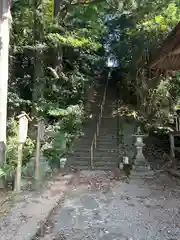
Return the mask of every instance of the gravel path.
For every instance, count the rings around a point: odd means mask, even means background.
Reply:
[[[0,206],[0,240],[29,240],[36,234],[38,227],[40,227],[49,215],[49,214],[57,205],[64,201],[64,197],[73,178],[73,174],[65,175],[59,174],[54,180],[49,182],[45,189],[43,189],[39,193],[35,192],[22,193],[22,194],[15,196],[9,201]]]
[[[85,239],[108,240],[180,240],[180,182],[172,180],[165,174],[161,174],[140,178],[136,176],[130,178],[128,182],[123,178],[118,180],[114,178],[114,174],[102,172],[87,172],[81,172],[74,182],[73,186],[70,188],[62,207],[58,208],[54,214],[48,221],[45,227],[41,233],[36,239],[43,240],[83,240]]]

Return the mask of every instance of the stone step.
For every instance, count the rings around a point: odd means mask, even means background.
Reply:
[[[108,135],[113,136],[117,136],[117,131],[107,130],[102,130],[100,129],[98,136],[107,136]]]
[[[108,131],[106,130],[111,130],[114,131],[112,130],[116,131],[117,129],[117,125],[116,127],[117,123],[112,123],[108,122],[106,123],[101,123],[100,125],[100,129]]]
[[[105,150],[117,149],[117,142],[116,138],[115,140],[108,139],[108,140],[101,139],[103,140],[97,140],[96,145],[96,150],[98,151],[100,149],[107,149]],[[76,145],[72,150],[73,152],[77,152],[81,151],[86,152],[90,151],[92,142],[88,142],[90,143],[86,145]]]
[[[108,165],[106,166],[111,165],[119,164],[118,163],[118,159],[114,160],[109,161],[111,160],[107,161],[100,161],[94,160],[93,163],[95,166],[99,166]]]
[[[108,170],[109,169],[113,169],[118,167],[118,163],[113,163],[115,164],[103,164],[105,165],[101,164],[93,164],[93,169],[103,169],[101,170],[106,169]]]
[[[101,165],[105,164],[109,165],[110,164],[114,164],[119,162],[119,157],[114,157],[114,156],[112,157],[106,157],[102,158],[98,157],[94,157],[93,162],[95,164]],[[71,165],[82,165],[87,166],[91,165],[91,159],[87,157],[83,158],[84,157],[80,157],[78,158],[74,158],[68,159],[69,163],[71,163]]]
[[[83,137],[79,139],[76,140],[74,144],[82,143],[85,144],[90,142],[91,140],[92,142],[93,136],[89,137],[90,138],[87,137]]]
[[[115,146],[107,148],[105,148],[107,147],[103,148],[98,147],[94,150],[100,153],[101,152],[109,152],[107,153],[117,152],[117,147]],[[75,153],[79,153],[80,152],[85,153],[90,152],[90,148],[78,148],[80,149],[76,149],[72,152]]]
[[[110,138],[108,139],[116,138],[117,137],[117,133],[110,133],[106,132],[108,133],[103,133],[102,135],[101,133],[96,137],[99,138],[108,138],[106,139]]]
[[[101,123],[100,128],[101,129],[103,129],[107,131],[108,130],[112,130],[116,131],[117,129],[117,123],[115,122],[113,123],[107,122],[105,123]]]
[[[105,141],[107,142],[102,141],[101,142],[97,142],[96,145],[96,149],[104,148],[105,149],[114,148],[112,149],[117,148],[117,142],[115,142],[117,141],[113,142],[108,141],[110,142]]]
[[[109,126],[108,127],[108,123],[107,126],[103,128],[101,127],[103,126],[100,126],[99,132],[106,133],[108,132],[109,133],[113,132],[111,133],[117,133],[117,129],[113,127]]]
[[[104,151],[101,147],[101,150],[97,149],[96,148],[94,154],[113,154],[117,153],[117,150],[108,150],[104,149]]]
[[[98,137],[108,137],[109,135],[110,138],[115,137],[117,137],[117,132],[108,131],[110,132],[106,131],[108,132],[99,132]]]
[[[114,163],[108,164],[104,163],[100,164],[93,163],[93,169],[96,168],[103,168],[112,169],[116,167],[118,167],[118,163]],[[91,164],[89,163],[75,162],[75,163],[71,165],[71,167],[75,167],[87,169],[91,169]]]
[[[100,161],[104,161],[107,159],[113,160],[111,159],[116,158],[114,159],[118,158],[118,154],[117,153],[115,154],[116,153],[107,154],[103,153],[105,154],[94,154],[94,159],[97,160],[95,159],[100,159]]]
[[[115,122],[105,121],[101,121],[101,128],[107,128],[105,127],[112,128],[113,126],[114,130],[117,126],[117,121]]]
[[[97,136],[99,140],[100,139],[116,139],[117,138],[117,134],[113,134],[107,133],[105,134],[100,134]]]
[[[83,148],[86,147],[90,146],[93,139],[93,138],[89,139],[82,139],[81,141],[75,142],[73,146],[78,148],[78,147],[82,146]]]
[[[79,150],[84,149],[87,150],[85,149],[89,150],[91,147],[91,145],[92,141],[89,141],[89,143],[83,144],[75,144],[72,149],[74,150],[72,151],[77,151],[75,150],[79,151],[77,150],[81,149]]]
[[[117,123],[116,122],[112,123],[108,122],[104,123],[101,122],[100,129],[103,129],[107,131],[108,130],[115,130],[113,131],[117,130]]]
[[[117,152],[117,148],[118,150],[117,145],[118,144],[110,144],[106,142],[105,144],[103,143],[104,144],[99,144],[97,143],[95,150],[96,152],[103,153],[112,153]]]
[[[97,141],[102,142],[102,141],[105,142],[114,141],[114,143],[117,139],[117,136],[112,135],[114,136],[112,136],[107,134],[106,136],[99,136],[97,137]]]
[[[91,139],[91,141],[89,140],[88,142],[82,143],[84,142],[80,143],[77,143],[74,145],[74,149],[80,149],[78,148],[83,149],[89,148],[87,149],[89,149],[91,145],[92,141]]]
[[[100,128],[102,128],[103,130],[103,128],[107,130],[108,129],[112,129],[113,127],[114,130],[117,129],[117,121],[111,121],[113,122],[109,121],[105,121],[101,120],[100,124]]]
[[[115,149],[116,148],[117,149],[118,148],[117,143],[110,144],[106,143],[105,144],[103,143],[98,143],[97,142],[95,151],[98,151],[98,149],[111,149],[109,148]]]
[[[94,161],[92,164],[93,166],[98,167],[109,167],[107,168],[111,167],[111,168],[119,166],[118,165],[118,161],[110,162],[100,162]]]
[[[117,135],[118,132],[116,128],[115,130],[110,128],[111,127],[106,126],[108,127],[105,129],[100,128],[99,131],[99,135],[104,135],[102,134],[107,135],[108,134],[113,135]]]
[[[104,150],[109,149],[116,149],[114,148],[118,149],[118,148],[116,143],[111,145],[112,144],[99,144],[97,143],[95,151],[98,152],[99,149],[106,149]]]
[[[100,132],[97,137],[108,137],[106,138],[110,137],[108,138],[117,137],[117,132],[114,132],[114,133],[110,131],[108,132],[109,131],[105,132]]]
[[[105,151],[112,152],[110,151],[114,152],[117,152],[118,150],[117,146],[115,145],[110,146],[112,145],[109,146],[108,144],[108,147],[104,146],[98,146],[96,147],[96,151],[100,151],[99,150],[104,152]]]
[[[100,137],[102,138],[98,138],[97,141],[99,143],[112,144],[112,143],[116,144],[117,142],[117,138],[112,138],[114,137],[110,138],[106,137]]]
[[[110,116],[105,115],[107,116],[102,116],[101,121],[102,124],[106,124],[109,123],[110,125],[114,123],[117,124],[118,119],[115,117],[114,119],[113,116],[109,115]]]
[[[91,168],[91,165],[87,166],[88,165],[72,165],[71,167],[76,169],[83,170],[110,170],[114,169],[118,167],[118,164],[115,164],[111,165],[93,165]]]
[[[114,136],[110,137],[106,136],[108,137],[105,136],[101,136],[103,137],[98,137],[97,140],[97,142],[108,143],[112,145],[112,143],[115,143],[116,145],[117,141],[117,138]]]
[[[116,139],[117,138],[117,134],[113,134],[108,133],[104,134],[100,134],[96,137],[99,139]]]
[[[79,166],[87,166],[87,167],[91,166],[91,162],[89,161],[75,161],[73,162],[72,162],[71,166],[76,166],[74,165]]]
[[[105,161],[107,159],[117,158],[119,154],[117,153],[94,153],[93,156],[94,159],[99,159],[101,161]],[[91,158],[91,154],[89,153],[83,154],[85,153],[78,153],[80,154],[76,153],[78,154],[74,154],[70,157],[69,155],[69,158],[77,160],[77,159],[81,159],[83,162],[83,160],[88,161],[86,160]]]
[[[90,154],[91,148],[89,145],[88,147],[84,148],[81,146],[77,148],[75,148],[72,150],[72,154],[75,154],[80,152],[85,153],[85,154],[89,152]]]
[[[99,171],[110,171],[117,168],[117,166],[102,166],[98,167],[100,166],[96,166],[91,170],[94,171],[92,170],[96,171],[94,170]],[[89,170],[87,169],[81,169],[84,170]]]

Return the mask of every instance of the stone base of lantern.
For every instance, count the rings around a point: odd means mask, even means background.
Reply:
[[[154,174],[154,172],[152,171],[150,166],[144,157],[143,153],[142,152],[142,148],[137,148],[137,156],[136,156],[134,164],[133,169],[131,172],[131,175],[134,176],[134,175],[139,176],[148,176]]]

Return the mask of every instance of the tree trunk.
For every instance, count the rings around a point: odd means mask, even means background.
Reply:
[[[44,82],[44,73],[43,64],[44,50],[42,46],[37,44],[42,41],[42,40],[44,36],[44,18],[42,10],[42,5],[43,1],[41,0],[35,0],[33,1],[34,5],[34,46],[36,46],[36,48],[34,51],[34,67],[33,80],[32,99],[32,116],[36,116],[40,113],[38,113],[37,108],[42,107],[41,103],[42,103],[43,92]]]
[[[42,107],[43,90],[44,86],[44,77],[43,60],[43,52],[37,52],[37,50],[34,54],[34,65],[33,82],[32,99],[32,112],[31,112],[33,117],[38,115],[37,107],[40,108]]]

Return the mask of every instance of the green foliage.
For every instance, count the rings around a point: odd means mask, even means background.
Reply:
[[[148,89],[148,91],[146,95],[146,98],[144,98],[144,117],[149,124],[159,126],[159,124],[162,126],[168,124],[171,119],[171,114],[178,108],[180,100],[180,76],[178,72],[175,77],[163,78],[161,78],[161,80],[157,87],[153,89]]]
[[[62,156],[66,153],[66,143],[65,134],[59,130],[57,132],[57,126],[49,126],[52,127],[51,132],[49,132],[49,136],[46,139],[46,141],[44,145],[43,146],[42,151],[44,156],[47,160],[49,163],[51,167],[56,167],[56,169],[59,165],[59,161]]]
[[[103,46],[99,43],[93,42],[93,41],[90,37],[88,38],[83,37],[81,38],[76,37],[76,35],[71,32],[72,33],[68,33],[68,31],[65,36],[63,36],[57,33],[50,33],[47,37],[47,43],[52,46],[56,46],[56,47],[64,45],[67,46],[75,48],[81,48],[93,50],[98,50],[98,49]]]
[[[43,150],[42,150],[44,155],[48,160],[51,166],[58,166],[60,158],[65,155],[67,151],[70,147],[72,143],[76,138],[80,136],[83,118],[83,110],[81,106],[77,105],[73,106],[66,107],[68,108],[66,109],[53,109],[49,110],[49,114],[52,116],[58,117],[59,121],[53,124],[54,125],[49,125],[47,129],[46,128],[47,135],[46,133],[45,143],[43,146]]]
[[[152,12],[152,8],[149,13],[141,18],[137,17],[141,14],[138,11],[136,17],[125,15],[121,15],[117,17],[116,21],[113,19],[112,21],[113,33],[118,30],[117,28],[121,27],[120,40],[114,41],[113,40],[111,49],[123,66],[132,70],[132,71],[137,70],[141,67],[145,66],[147,62],[149,53],[154,47],[161,43],[163,39],[164,39],[180,20],[180,14],[178,6],[178,1],[174,1],[173,3],[170,3],[163,7],[158,11]],[[146,55],[147,57],[143,56]]]
[[[153,3],[145,0],[143,2],[138,0],[134,1],[127,1],[127,5],[122,4],[121,8],[115,11],[114,16],[111,16],[107,22],[109,29],[109,33],[113,36],[109,41],[109,51],[115,56],[123,70],[125,68],[123,79],[124,77],[124,89],[127,89],[127,85],[130,91],[134,92],[137,97],[137,103],[135,107],[138,108],[141,113],[148,121],[161,122],[166,119],[178,97],[177,88],[178,90],[177,78],[173,78],[172,80],[164,79],[160,76],[157,78],[153,75],[149,76],[149,70],[145,71],[145,69],[149,60],[154,53],[154,49],[158,47],[180,20],[180,14],[179,1],[175,0],[170,2],[166,1],[154,1]],[[128,12],[126,12],[127,6],[129,6]]]
[[[1,178],[6,176],[6,172],[5,172],[4,168],[0,168],[0,178]]]

